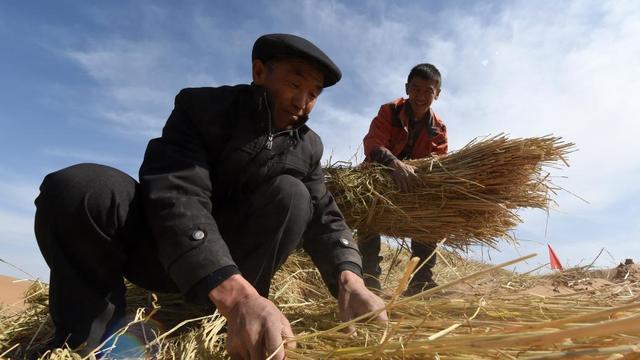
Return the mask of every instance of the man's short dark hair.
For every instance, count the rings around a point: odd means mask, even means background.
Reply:
[[[439,88],[441,85],[441,76],[440,72],[434,65],[427,63],[422,63],[413,67],[410,72],[407,79],[407,84],[415,77],[420,77],[427,80],[437,81]]]

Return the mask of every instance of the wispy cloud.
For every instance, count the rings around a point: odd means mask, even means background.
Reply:
[[[100,87],[99,96],[93,105],[94,111],[98,117],[110,122],[115,129],[125,134],[151,136],[157,136],[170,110],[174,93],[170,79],[156,75],[164,73],[163,69],[170,68],[170,64],[162,63],[168,59],[165,55],[166,49],[159,42],[147,43],[137,43],[117,38],[101,42],[98,47],[81,50],[71,50],[66,53],[68,57],[82,66]]]
[[[35,207],[33,202],[38,192],[38,186],[29,180],[19,179],[16,175],[5,176],[5,180],[0,181],[0,258],[27,271],[37,277],[45,279],[49,276],[44,260],[40,257],[33,231],[33,226]],[[5,264],[0,264],[0,273],[25,278],[24,274]]]
[[[98,163],[112,165],[117,164],[131,166],[138,166],[140,161],[130,157],[128,158],[119,157],[103,153],[91,152],[81,149],[75,149],[56,147],[49,147],[42,150],[44,155],[61,158],[69,162],[85,162]]]
[[[23,237],[33,237],[33,214],[26,215],[22,213],[0,209],[0,225],[3,230],[3,236],[9,239],[16,236]],[[8,239],[0,239],[0,242],[6,242]]]
[[[573,166],[566,173],[569,178],[568,187],[591,201],[593,205],[600,208],[620,199],[630,190],[637,189],[639,177],[638,160],[615,155],[621,150],[636,153],[640,146],[635,140],[640,133],[634,118],[640,110],[640,104],[630,100],[632,94],[640,90],[640,76],[638,72],[640,45],[635,39],[640,32],[640,12],[637,4],[627,3],[565,3],[536,12],[532,4],[521,4],[500,15],[493,24],[482,26],[475,20],[469,20],[467,25],[473,31],[458,34],[457,40],[467,36],[468,41],[456,44],[456,53],[468,54],[470,49],[485,49],[486,53],[459,57],[446,67],[457,89],[450,97],[446,92],[440,105],[447,112],[454,143],[461,144],[456,132],[466,136],[491,132],[507,131],[515,136],[528,136],[555,133],[577,143],[580,151],[571,156]],[[619,10],[621,5],[628,5],[626,13]],[[481,64],[482,57],[488,61],[486,67]]]
[[[38,184],[31,181],[31,179],[27,180],[18,180],[14,178],[10,181],[4,180],[0,181],[0,208],[4,207],[23,212],[28,212],[33,210],[33,201],[37,195],[38,191]]]
[[[214,86],[250,81],[250,46],[255,35],[240,28],[233,30],[219,26],[219,12],[215,16],[209,15],[198,5],[183,6],[180,10],[188,17],[182,21],[168,20],[167,10],[150,3],[140,3],[132,6],[145,15],[140,21],[140,26],[145,29],[146,36],[134,40],[123,34],[102,34],[90,37],[78,45],[70,46],[64,51],[64,55],[83,69],[95,83],[98,90],[91,110],[121,135],[154,137],[158,135],[172,108],[174,96],[181,88],[193,86]],[[94,10],[91,15],[98,21],[104,17],[103,13]],[[165,22],[170,21],[175,33],[162,27]],[[246,58],[242,65],[237,62],[240,51]],[[235,68],[242,69],[243,76],[238,76]]]

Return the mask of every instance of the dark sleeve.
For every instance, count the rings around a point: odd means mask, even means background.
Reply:
[[[338,276],[341,271],[348,270],[362,276],[361,256],[357,246],[353,240],[351,231],[347,225],[332,195],[327,189],[325,185],[324,173],[320,164],[320,159],[322,155],[322,145],[318,138],[315,151],[317,158],[314,168],[304,180],[304,182],[310,193],[314,210],[312,219],[304,235],[304,249],[310,256],[317,267],[331,293],[336,297],[338,293]]]
[[[433,140],[433,152],[438,155],[443,155],[447,154],[448,150],[448,136],[446,127],[440,119],[440,131],[437,136]]]
[[[204,141],[216,141],[216,139],[205,139],[203,134],[207,133],[199,121],[198,112],[194,110],[194,90],[183,90],[176,97],[175,106],[163,130],[162,137],[150,141],[140,171],[141,197],[147,218],[155,239],[160,260],[182,292],[186,293],[197,283],[207,277],[206,285],[221,282],[220,276],[211,276],[219,270],[218,274],[227,275],[237,273],[237,268],[212,216],[212,205],[211,200],[212,186]]]
[[[377,116],[373,119],[368,132],[363,141],[365,156],[373,161],[384,165],[388,165],[398,158],[389,150],[390,146],[392,130],[392,122],[393,112],[391,104],[386,104],[381,106]]]
[[[388,149],[383,147],[380,147],[373,150],[370,154],[371,161],[388,166],[395,160],[398,158]]]

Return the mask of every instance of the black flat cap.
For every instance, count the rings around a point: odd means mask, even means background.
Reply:
[[[258,38],[254,44],[252,52],[252,60],[258,59],[265,63],[271,60],[286,58],[301,58],[311,62],[319,67],[324,76],[324,87],[328,87],[333,85],[341,79],[341,71],[325,53],[309,41],[299,36],[288,34],[267,34]]]

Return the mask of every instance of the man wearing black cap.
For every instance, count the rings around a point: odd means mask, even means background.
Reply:
[[[211,301],[228,321],[228,350],[233,358],[262,358],[276,350],[284,338],[293,335],[288,321],[267,297],[273,275],[294,249],[301,246],[309,253],[332,294],[338,298],[341,320],[347,320],[383,306],[382,300],[366,289],[361,277],[361,256],[341,213],[326,188],[320,162],[323,150],[321,140],[305,123],[323,88],[336,84],[341,77],[340,70],[321,50],[305,39],[289,34],[271,34],[260,37],[254,45],[252,56],[253,84],[245,85],[184,89],[176,97],[175,106],[160,137],[149,142],[140,171],[140,183],[115,169],[95,164],[80,164],[52,173],[44,179],[38,199],[35,228],[39,246],[51,270],[50,287],[50,312],[56,327],[55,346],[66,341],[72,347],[94,348],[125,314],[125,291],[123,277],[143,287],[158,291],[179,291],[194,301]],[[387,314],[383,313],[378,318],[385,321]],[[277,358],[285,357],[281,349]]]

